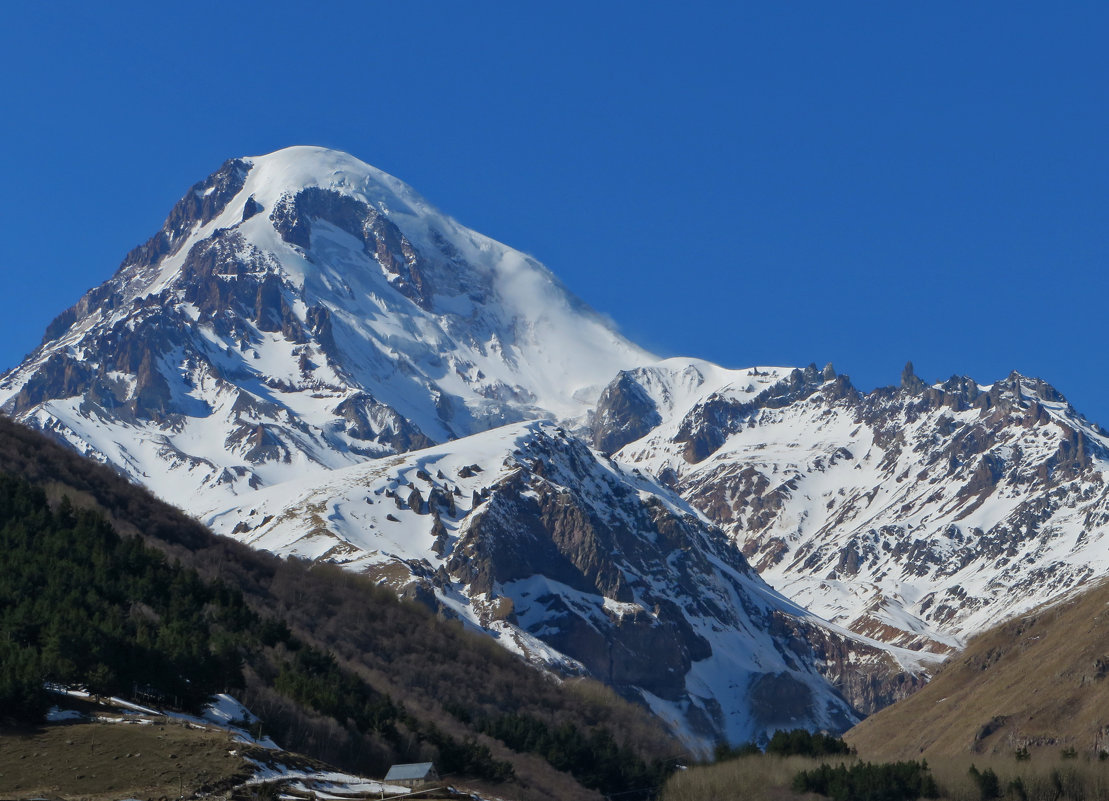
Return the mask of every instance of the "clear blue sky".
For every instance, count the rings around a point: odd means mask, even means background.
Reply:
[[[1109,3],[951,3],[461,3],[438,2],[90,4],[41,3],[8,9],[0,36],[3,263],[6,287],[0,298],[0,367],[10,367],[35,346],[53,316],[113,273],[126,251],[153,234],[178,196],[226,159],[296,144],[320,144],[345,150],[403,179],[461,222],[537,256],[585,300],[612,317],[628,336],[665,355],[695,355],[728,365],[833,363],[863,388],[896,382],[907,358],[927,380],[965,372],[986,383],[1015,369],[1050,380],[1086,415],[1109,426],[1109,367],[1104,356],[1109,235]]]

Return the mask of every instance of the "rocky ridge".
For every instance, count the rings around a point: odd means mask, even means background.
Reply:
[[[623,373],[601,393],[592,440],[620,462],[653,472],[724,529],[762,575],[780,591],[817,614],[867,636],[908,647],[949,653],[978,631],[1082,584],[1109,566],[1109,490],[1109,436],[1081,416],[1046,382],[1015,374],[985,387],[964,376],[927,384],[907,365],[900,385],[862,393],[832,368],[724,370],[704,363],[672,360]]]

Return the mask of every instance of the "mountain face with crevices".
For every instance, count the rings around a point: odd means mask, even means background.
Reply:
[[[1109,435],[1077,413],[1060,393],[1044,381],[1015,374],[987,386],[958,375],[938,384],[924,382],[907,364],[900,385],[862,392],[832,368],[725,370],[703,362],[672,360],[621,373],[602,393],[595,418],[592,443],[621,462],[654,473],[717,524],[775,588],[822,617],[881,641],[940,654],[960,649],[968,636],[1083,584],[1109,567]]]

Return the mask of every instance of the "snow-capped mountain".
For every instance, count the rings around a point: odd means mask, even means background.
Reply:
[[[700,361],[670,360],[622,373],[603,392],[595,418],[593,444],[621,462],[654,473],[724,529],[774,587],[813,613],[879,640],[943,653],[961,647],[966,637],[1065,592],[1109,568],[1109,435],[1080,416],[1052,386],[1017,374],[984,387],[963,376],[929,386],[907,366],[900,385],[862,394],[834,370],[763,368],[729,371]]]
[[[909,692],[968,634],[1072,588],[1109,565],[1108,437],[1043,382],[1015,375],[984,388],[964,377],[929,386],[907,369],[900,387],[861,393],[830,367],[726,369],[698,360],[660,360],[625,340],[533,259],[443,216],[401,182],[341,152],[302,147],[227,162],[176,204],[159,233],[128,255],[115,275],[51,323],[39,348],[0,380],[2,411],[113,467],[223,532],[278,553],[334,562],[365,572],[434,608],[459,616],[549,670],[590,673],[648,704],[691,743],[742,739],[786,724],[836,728]]]
[[[114,467],[225,533],[279,553],[342,563],[446,613],[456,614],[547,669],[592,674],[649,705],[693,745],[748,738],[788,724],[837,729],[914,688],[928,665],[818,621],[768,588],[724,537],[678,497],[647,476],[608,463],[558,423],[582,431],[602,389],[618,371],[656,360],[620,337],[533,259],[466,229],[433,209],[404,184],[344,154],[315,148],[292,148],[266,156],[230,161],[180,200],[157,235],[127,256],[116,275],[50,324],[41,347],[0,381],[0,402],[7,413]]]
[[[233,160],[190,190],[171,212],[161,232],[128,255],[113,279],[91,291],[49,326],[42,346],[0,382],[0,403],[15,418],[51,432],[85,454],[109,463],[190,510],[290,478],[425,446],[520,420],[582,418],[615,371],[651,360],[573,296],[536,260],[465,228],[433,208],[405,184],[341,152],[296,146],[266,156]]]

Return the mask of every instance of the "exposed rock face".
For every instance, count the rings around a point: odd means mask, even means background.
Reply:
[[[598,401],[593,420],[593,446],[604,453],[613,453],[625,445],[643,437],[661,422],[655,402],[635,380],[630,373],[622,371],[616,379],[604,389]]]
[[[986,387],[959,376],[928,385],[907,364],[899,387],[860,393],[832,370],[753,370],[706,376],[698,391],[685,390],[680,403],[667,403],[665,387],[682,384],[688,365],[676,361],[629,373],[661,411],[662,420],[651,433],[617,451],[614,458],[669,477],[669,484],[726,530],[763,577],[802,605],[859,633],[894,644],[947,654],[980,628],[1072,588],[1109,565],[1109,496],[1106,485],[1109,444],[1104,432],[1078,415],[1052,386],[1015,374]],[[856,704],[896,697],[900,689],[848,692]]]
[[[184,244],[196,228],[214,220],[240,192],[252,165],[244,159],[232,159],[224,163],[219,170],[192,187],[170,212],[161,230],[145,243],[134,249],[125,257],[121,269],[132,267],[146,268],[152,266],[165,256],[175,254]]]
[[[551,619],[566,618],[571,622],[543,638],[561,652],[582,663],[595,676],[622,690],[632,684],[670,701],[678,700],[685,691],[686,676],[693,662],[708,658],[712,652],[708,642],[696,632],[669,595],[676,588],[683,596],[696,590],[687,544],[697,535],[697,522],[680,518],[661,504],[626,503],[627,490],[617,480],[607,482],[611,505],[592,501],[575,490],[590,476],[593,458],[579,443],[564,439],[571,464],[582,472],[552,481],[543,475],[555,457],[548,442],[532,443],[533,453],[540,452],[532,471],[518,470],[491,487],[488,502],[460,539],[446,567],[468,585],[471,592],[494,594],[495,587],[541,575],[576,590],[626,604],[638,601],[642,611],[617,619],[606,634],[597,630],[595,622],[576,616],[561,597],[552,594],[539,628],[551,628]],[[651,578],[635,591],[628,581],[628,565],[632,565],[637,575]],[[614,520],[614,510],[623,506],[628,514]],[[665,594],[657,589],[668,581],[675,585]],[[695,598],[686,598],[686,604],[701,605]]]
[[[770,629],[775,635],[784,638],[799,659],[812,662],[820,666],[821,673],[831,682],[856,711],[867,716],[911,695],[927,683],[930,671],[936,668],[936,662],[926,663],[915,669],[908,669],[878,643],[872,644],[838,635],[823,627],[807,623],[785,614],[776,614]]]
[[[21,387],[19,392],[12,401],[12,411],[18,414],[34,407],[51,397],[52,393],[59,392],[69,395],[77,395],[89,389],[93,375],[85,365],[64,354],[56,353],[47,358],[36,375]]]
[[[380,403],[367,393],[357,393],[344,400],[333,409],[346,423],[345,432],[351,439],[371,442],[398,453],[429,447],[434,443],[415,426],[386,404]]]
[[[711,395],[691,409],[682,419],[674,441],[682,446],[682,456],[689,463],[696,464],[705,460],[719,449],[733,432],[742,426],[754,414],[763,409],[780,409],[805,400],[828,382],[830,394],[835,398],[858,396],[847,377],[843,376],[826,382],[813,364],[803,370],[793,369],[784,380],[772,384],[753,398],[741,401],[718,395]]]
[[[922,379],[921,379],[914,374],[914,368],[911,361],[906,363],[902,372],[901,381],[901,389],[912,394],[919,394],[925,390],[926,386]]]
[[[376,260],[387,273],[391,285],[423,309],[430,311],[433,287],[425,274],[431,270],[411,243],[391,221],[366,203],[336,191],[331,191],[309,186],[293,195],[282,195],[270,216],[276,230],[286,242],[307,250],[311,248],[312,221],[327,223],[361,241],[365,254]],[[437,280],[434,290],[459,294],[462,288],[454,276],[450,276],[447,287]],[[436,275],[436,279],[446,276]]]
[[[253,195],[250,195],[244,205],[242,220],[244,222],[264,210],[261,204],[256,201]]]

